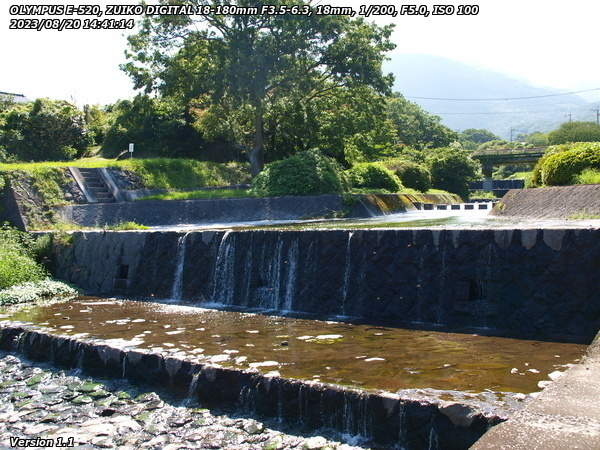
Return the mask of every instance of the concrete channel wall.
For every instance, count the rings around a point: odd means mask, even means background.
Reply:
[[[200,306],[207,305],[278,312],[287,311],[311,313],[320,317],[349,316],[373,323],[384,321],[393,325],[417,322],[452,328],[473,327],[510,336],[590,342],[600,327],[600,292],[595,281],[600,271],[600,229],[567,229],[438,230],[416,229],[410,230],[251,231],[159,232],[80,232],[70,235],[69,245],[55,245],[56,275],[95,294],[184,300]]]
[[[600,185],[576,185],[530,189],[511,189],[494,208],[493,214],[506,217],[543,218],[565,219],[585,215],[600,217]]]
[[[500,450],[504,449],[519,450],[542,449],[566,450],[577,449],[600,449],[600,405],[598,401],[600,397],[600,333],[589,348],[582,362],[570,368],[557,380],[544,389],[537,398],[527,403],[524,409],[511,416],[509,420],[493,428],[480,439],[472,449],[477,450]]]

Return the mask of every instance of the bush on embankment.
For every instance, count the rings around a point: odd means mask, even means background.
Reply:
[[[578,178],[585,169],[600,169],[600,143],[574,143],[553,146],[549,147],[542,158],[537,163],[534,169],[531,182],[533,186],[540,186],[544,185],[551,186],[577,184]]]
[[[468,197],[469,191],[469,182],[479,179],[480,167],[478,162],[474,160],[468,152],[459,148],[449,147],[428,150],[425,162],[431,174],[433,186],[438,189],[442,189],[460,196],[464,199]]]
[[[423,165],[415,162],[397,158],[381,161],[381,164],[388,169],[395,173],[404,187],[415,189],[421,192],[426,192],[432,188],[432,180],[430,171]]]
[[[48,279],[48,272],[41,262],[47,257],[50,240],[44,237],[35,238],[28,234],[4,226],[0,230],[0,305],[33,301],[42,298],[69,295],[76,295],[76,291],[63,283]]]
[[[0,289],[4,289],[19,283],[42,280],[47,277],[47,273],[44,267],[35,260],[35,241],[28,234],[5,227],[0,230]]]
[[[263,171],[258,174],[252,181],[252,190],[256,195],[265,196],[307,195],[333,194],[346,192],[348,188],[348,183],[338,163],[333,159],[324,155],[319,150],[307,150],[296,154],[290,157],[267,164]]]
[[[403,187],[398,177],[390,170],[379,163],[359,163],[347,171],[348,178],[353,188],[360,189],[366,188],[369,189],[382,189],[394,193],[400,191]]]

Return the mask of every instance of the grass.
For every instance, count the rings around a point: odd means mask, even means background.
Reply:
[[[574,213],[567,217],[568,220],[595,220],[600,219],[600,215],[599,214],[595,214],[584,212],[586,211],[582,211],[580,212]]]
[[[581,174],[576,177],[576,184],[600,184],[600,170],[589,168],[591,169],[585,169]]]
[[[253,197],[256,196],[250,189],[211,189],[209,190],[201,190],[181,192],[171,192],[143,197],[136,200],[177,200],[200,199],[214,199],[237,198]]]
[[[530,184],[533,173],[533,171],[525,171],[521,172],[516,172],[507,178],[508,179],[522,179],[524,180],[524,184],[526,188],[530,187]]]
[[[279,230],[291,230],[322,229],[366,229],[389,228],[404,228],[427,227],[447,225],[451,225],[457,223],[456,217],[443,217],[445,218],[419,219],[409,221],[383,222],[362,222],[358,221],[350,224],[347,220],[341,223],[322,221],[318,221],[307,223],[297,223],[239,227],[234,227],[234,229],[243,230],[262,230],[266,229]]]
[[[479,191],[474,191],[469,194],[469,200],[474,199],[489,199],[494,200],[492,199],[497,199],[493,192],[485,191],[477,190]]]
[[[181,192],[171,192],[143,197],[136,200],[176,200],[199,199],[212,199],[241,198],[254,197],[258,196],[250,189],[212,189],[210,190],[201,190]],[[358,188],[352,189],[351,194],[392,194],[387,189],[381,189]],[[415,195],[424,194],[414,189],[406,188],[400,192],[395,194],[406,194]],[[436,189],[431,189],[425,194],[450,194],[446,191]]]
[[[137,230],[145,230],[149,229],[149,227],[144,225],[142,225],[132,221],[126,221],[128,222],[123,222],[116,225],[113,225],[105,227],[105,229],[113,231]]]
[[[247,183],[250,179],[248,164],[239,162],[219,163],[186,159],[160,158],[116,160],[94,157],[70,161],[35,162],[29,163],[0,163],[0,172],[8,172],[18,170],[33,174],[37,171],[44,170],[70,167],[89,168],[100,168],[105,167],[118,168],[136,173],[142,180],[146,188],[179,189],[212,186],[218,186]]]

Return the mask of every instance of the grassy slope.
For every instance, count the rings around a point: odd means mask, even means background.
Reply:
[[[217,186],[248,183],[250,178],[247,164],[232,162],[226,164],[185,159],[154,158],[150,159],[131,159],[118,161],[101,158],[86,158],[80,160],[64,162],[45,162],[0,164],[0,172],[6,172],[19,170],[29,173],[56,168],[76,167],[83,168],[97,168],[106,167],[119,168],[136,173],[142,180],[147,188],[180,189],[210,186]]]

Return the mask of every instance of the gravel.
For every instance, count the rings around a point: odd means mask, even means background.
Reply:
[[[319,436],[306,436],[285,433],[271,428],[265,423],[246,417],[238,417],[204,409],[195,404],[175,403],[155,392],[145,391],[122,380],[100,380],[83,376],[75,371],[64,372],[46,365],[34,363],[6,353],[0,353],[0,448],[11,447],[11,438],[33,439],[37,438],[50,439],[80,448],[160,449],[168,450],[183,449],[301,449],[329,449],[348,450],[361,449]]]

